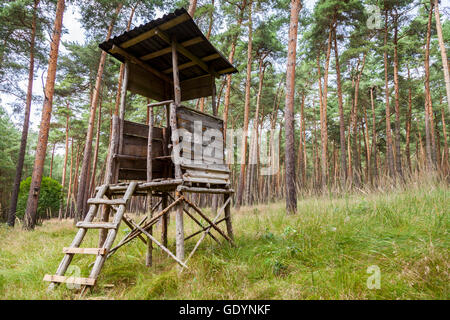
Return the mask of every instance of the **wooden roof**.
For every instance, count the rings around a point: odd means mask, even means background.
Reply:
[[[218,77],[222,75],[237,72],[237,70],[206,38],[185,9],[181,8],[160,18],[142,25],[100,44],[100,48],[123,62],[130,61],[130,77],[129,90],[159,101],[173,98],[172,81],[172,70],[171,41],[172,37],[176,37],[179,65],[179,75],[181,83],[182,101],[211,95],[211,76]]]

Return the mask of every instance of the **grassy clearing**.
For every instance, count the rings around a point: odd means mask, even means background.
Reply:
[[[449,225],[450,191],[446,186],[430,186],[383,194],[349,196],[338,198],[311,198],[299,201],[299,213],[294,216],[286,216],[283,202],[243,209],[239,213],[233,212],[237,247],[221,246],[207,239],[189,262],[190,269],[178,276],[174,263],[157,249],[154,267],[149,270],[144,265],[145,246],[138,240],[118,251],[105,265],[96,287],[86,297],[90,299],[449,299]],[[69,245],[76,231],[70,222],[49,221],[32,232],[26,232],[18,228],[12,230],[0,225],[0,299],[74,299],[77,293],[63,285],[53,292],[46,292],[46,284],[41,281],[45,273],[54,273],[62,255],[62,247]],[[381,272],[381,289],[367,289],[367,267],[377,265]],[[88,276],[88,264],[94,260],[92,256],[77,256],[73,264],[83,270],[81,276]],[[97,234],[91,231],[85,242],[84,247],[96,246]],[[195,244],[195,239],[186,243],[188,253]],[[191,223],[187,223],[187,230],[196,230]],[[128,230],[122,226],[121,237]]]

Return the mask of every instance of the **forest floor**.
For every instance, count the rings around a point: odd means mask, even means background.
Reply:
[[[447,186],[424,185],[396,191],[351,195],[331,198],[315,197],[298,200],[298,215],[286,216],[283,202],[242,208],[238,213],[232,212],[237,247],[220,246],[207,238],[189,262],[189,269],[178,275],[175,263],[158,249],[154,255],[154,267],[147,269],[144,264],[145,246],[138,240],[120,250],[106,263],[96,286],[85,298],[90,299],[450,299],[449,259],[450,191]],[[72,299],[77,297],[77,291],[61,284],[54,292],[46,292],[47,284],[41,281],[45,273],[53,275],[62,257],[62,247],[70,245],[76,231],[71,222],[52,220],[45,223],[32,232],[23,231],[19,226],[13,230],[0,225],[0,299]],[[72,265],[81,269],[81,276],[88,276],[88,266],[94,257],[77,255]],[[84,247],[95,247],[98,236],[96,232],[89,232]],[[192,249],[196,241],[192,239],[186,243],[186,252]],[[380,272],[379,290],[374,287],[378,268]],[[194,225],[188,222],[185,229],[195,230]],[[130,230],[122,226],[119,237]],[[173,220],[169,226],[173,230]]]

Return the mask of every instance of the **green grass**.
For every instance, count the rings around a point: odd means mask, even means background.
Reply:
[[[175,263],[159,250],[155,252],[154,267],[147,269],[144,264],[145,246],[138,240],[120,250],[106,263],[96,286],[85,298],[92,299],[449,299],[449,187],[429,185],[386,194],[352,195],[339,198],[309,198],[298,201],[298,215],[287,216],[282,203],[243,208],[237,213],[233,211],[233,220],[237,247],[221,246],[207,238],[189,262],[189,269],[178,275]],[[48,292],[42,278],[45,273],[53,274],[62,258],[62,247],[69,245],[76,231],[70,222],[49,221],[32,232],[27,232],[18,227],[12,230],[2,225],[0,229],[0,299],[71,299],[77,297],[77,292],[62,285],[52,292]],[[377,265],[381,272],[380,289],[367,289],[367,279],[372,275],[367,272],[367,267]],[[72,263],[82,270],[81,276],[87,276],[93,257],[77,255]],[[95,247],[97,234],[90,231],[83,246]],[[187,255],[195,244],[196,237],[186,243]],[[195,226],[186,220],[186,231],[196,231]],[[119,237],[124,235],[127,229],[123,226]],[[173,216],[170,229],[174,228]],[[168,245],[173,249],[173,241]]]

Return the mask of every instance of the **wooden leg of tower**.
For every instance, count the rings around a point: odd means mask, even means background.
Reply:
[[[152,253],[153,247],[152,242],[150,238],[147,238],[147,247],[146,262],[146,266],[148,267],[152,266],[152,257],[153,259]],[[152,194],[150,190],[147,195],[147,210],[148,220],[152,220],[151,219],[153,215],[152,208]],[[153,233],[153,227],[148,228],[148,232],[151,236]]]
[[[183,212],[183,208],[184,202],[182,201],[176,205],[176,256],[180,261],[184,261],[185,254],[184,245],[184,231]],[[177,199],[183,195],[181,193],[177,191],[176,196]]]
[[[167,235],[168,223],[169,212],[161,217],[161,239],[162,243],[166,248],[168,245],[168,239]],[[164,194],[162,198],[161,205],[161,211],[167,207],[168,202],[168,198],[167,194]]]
[[[227,232],[229,237],[234,240],[233,233],[232,223],[231,218],[231,201],[226,205],[225,209],[225,213]],[[232,196],[229,194],[224,194],[224,203],[228,202],[226,201]]]

